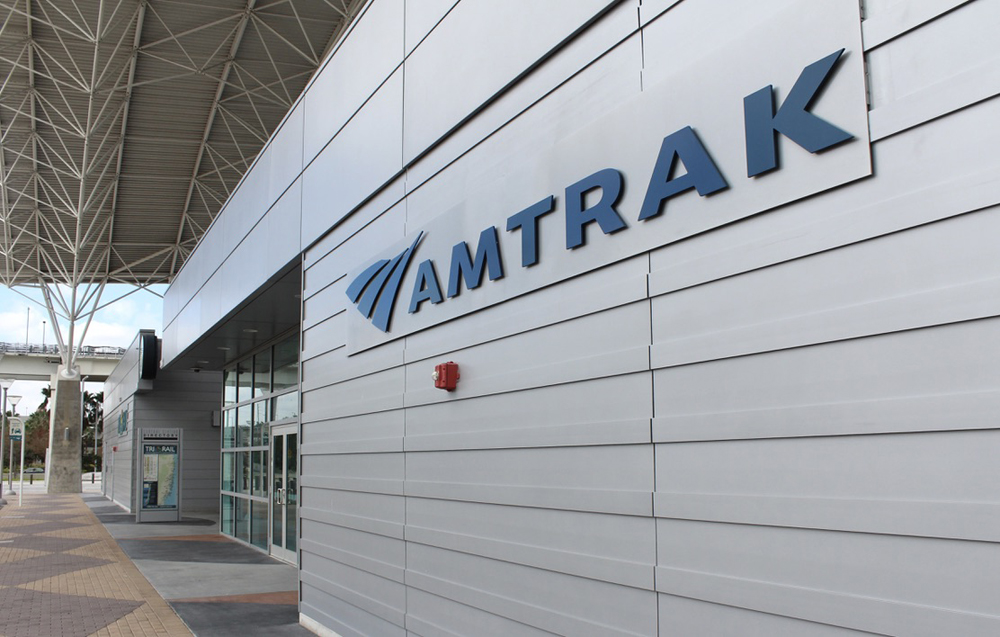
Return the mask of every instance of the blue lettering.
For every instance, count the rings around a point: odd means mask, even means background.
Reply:
[[[657,216],[662,212],[663,204],[667,199],[693,188],[703,197],[728,187],[727,183],[693,129],[686,127],[664,138],[653,171],[638,219],[643,220]],[[686,174],[672,178],[679,158],[686,170]]]
[[[549,197],[513,215],[508,218],[506,228],[508,232],[519,229],[521,233],[522,258],[521,263],[523,267],[528,267],[537,263],[539,259],[538,254],[538,218],[551,212],[554,207],[554,196]]]
[[[748,178],[770,171],[778,167],[777,142],[777,133],[781,133],[811,153],[816,153],[851,139],[853,135],[835,126],[806,110],[828,78],[844,49],[834,53],[805,67],[782,105],[775,113],[772,85],[767,86],[744,98],[745,128]]]
[[[434,266],[432,261],[428,259],[422,262],[418,267],[416,279],[408,312],[412,314],[419,311],[421,303],[428,300],[433,304],[441,303],[443,299],[440,287]]]
[[[622,174],[617,169],[608,168],[599,171],[571,185],[566,188],[566,249],[574,249],[586,244],[585,226],[596,221],[605,234],[610,234],[626,228],[626,224],[614,207],[620,198],[624,183]],[[602,189],[601,198],[593,207],[585,208],[585,193],[598,188]]]
[[[471,290],[481,286],[484,265],[488,268],[489,280],[496,280],[503,277],[502,264],[500,260],[499,245],[496,226],[491,226],[481,232],[474,262],[471,256],[466,242],[461,242],[453,246],[447,296],[451,298],[457,296],[460,292],[460,281],[463,277],[466,287]]]
[[[781,105],[776,110],[774,91],[770,85],[744,97],[744,110],[748,177],[754,177],[779,167],[778,134],[783,135],[814,154],[854,138],[850,134],[808,111],[828,81],[844,51],[840,50],[805,67]],[[729,188],[729,184],[693,127],[687,126],[663,138],[638,215],[639,222],[661,216],[669,199],[694,189],[702,198]],[[498,226],[491,226],[481,231],[474,254],[465,240],[452,246],[446,296],[432,259],[423,260],[417,268],[408,313],[418,313],[425,301],[436,305],[459,295],[463,286],[471,291],[481,286],[486,273],[492,282],[505,277]],[[565,234],[567,251],[586,245],[588,227],[595,223],[606,236],[630,227],[617,209],[624,192],[625,176],[617,169],[607,167],[565,187]],[[400,283],[405,278],[409,262],[424,235],[421,231],[410,247],[391,259],[381,259],[364,269],[349,285],[345,292],[358,311],[376,327],[387,333]],[[540,263],[540,218],[554,211],[557,197],[551,195],[506,218],[506,231],[520,233],[521,265],[526,269]]]

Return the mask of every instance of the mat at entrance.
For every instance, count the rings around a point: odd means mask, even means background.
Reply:
[[[212,530],[218,528],[218,522],[212,514],[187,514],[178,522],[136,524],[133,517],[101,495],[84,495],[84,502],[92,509],[99,512],[106,529],[117,541],[120,548],[197,637],[262,637],[307,636],[312,634],[298,624],[298,574],[295,566],[277,560],[256,549]]]

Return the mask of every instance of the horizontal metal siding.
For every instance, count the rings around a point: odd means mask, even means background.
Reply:
[[[989,453],[1000,442],[994,416],[1000,403],[996,365],[985,343],[995,340],[1000,312],[995,289],[1000,278],[992,245],[1000,215],[1000,192],[991,122],[998,116],[997,88],[983,62],[1000,54],[987,31],[1000,15],[998,3],[924,3],[920,6],[871,2],[865,31],[872,92],[871,118],[875,177],[651,254],[656,470],[655,514],[657,521],[661,634],[757,634],[869,634],[994,634],[1000,627],[1000,606],[985,591],[995,588],[995,495],[989,487],[1000,477]]]
[[[543,634],[995,634],[1000,610],[987,592],[996,589],[994,463],[998,379],[988,346],[997,331],[997,268],[990,241],[1000,224],[994,59],[999,54],[989,28],[1000,14],[996,1],[903,4],[868,1],[864,28],[871,81],[875,176],[730,224],[350,357],[346,349],[347,275],[362,259],[426,223],[469,184],[486,183],[500,160],[548,147],[552,136],[613,107],[616,99],[667,77],[688,62],[671,54],[684,42],[660,38],[678,3],[697,13],[689,0],[622,4],[457,129],[350,216],[315,217],[312,235],[338,224],[305,254],[302,446],[302,613],[342,634]],[[464,377],[453,397],[430,387],[435,362],[459,360]],[[470,9],[461,2],[413,53],[414,68],[423,45],[448,47],[446,24]],[[445,124],[423,131],[404,126],[403,139],[441,135],[462,116],[442,113]],[[747,21],[736,11],[720,16],[719,39],[740,31]],[[502,126],[513,143],[479,144]],[[564,81],[614,46],[612,52],[568,84]],[[326,210],[317,195],[304,206],[317,216]],[[651,37],[628,39],[641,23]]]
[[[408,162],[427,149],[553,49],[613,2],[606,0],[556,0],[539,4],[530,0],[511,0],[503,3],[459,2],[407,59],[406,111],[404,119],[403,159]],[[441,93],[450,96],[447,100],[440,100]]]
[[[648,372],[649,308],[644,299],[648,260],[636,258],[594,274],[592,281],[568,282],[569,293],[554,287],[508,303],[506,307],[452,321],[447,333],[433,330],[355,356],[346,356],[347,275],[363,258],[423,222],[410,208],[394,204],[404,193],[391,185],[304,254],[302,496],[303,614],[343,634],[392,634],[405,628],[413,635],[529,633],[532,629],[583,634],[648,634],[655,629],[655,523],[651,516],[652,447],[650,446],[651,390]],[[443,403],[443,394],[428,387],[435,357],[458,356],[468,379],[462,383],[462,400]],[[512,95],[500,110],[486,111],[481,123],[459,130],[460,145],[473,144],[519,111],[509,109],[537,89]],[[413,211],[428,210],[442,189],[432,179]],[[440,159],[436,153],[407,175],[408,190],[420,183],[420,173]],[[580,61],[567,54],[545,82],[558,83],[558,74]],[[611,108],[616,81],[601,92],[606,97],[596,108]],[[639,60],[637,39],[633,54],[615,56],[614,63]],[[595,287],[597,294],[573,293],[575,285]]]

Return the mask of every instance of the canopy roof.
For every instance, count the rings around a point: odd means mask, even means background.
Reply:
[[[78,285],[118,282],[142,285],[170,282],[329,50],[363,3],[355,0],[0,0],[0,282],[6,285]]]

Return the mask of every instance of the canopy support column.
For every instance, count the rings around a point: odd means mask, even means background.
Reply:
[[[47,474],[47,493],[80,493],[82,489],[82,452],[81,441],[82,435],[81,384],[79,372],[75,369],[67,370],[64,366],[60,366],[59,371],[52,376],[52,387],[49,448]]]

